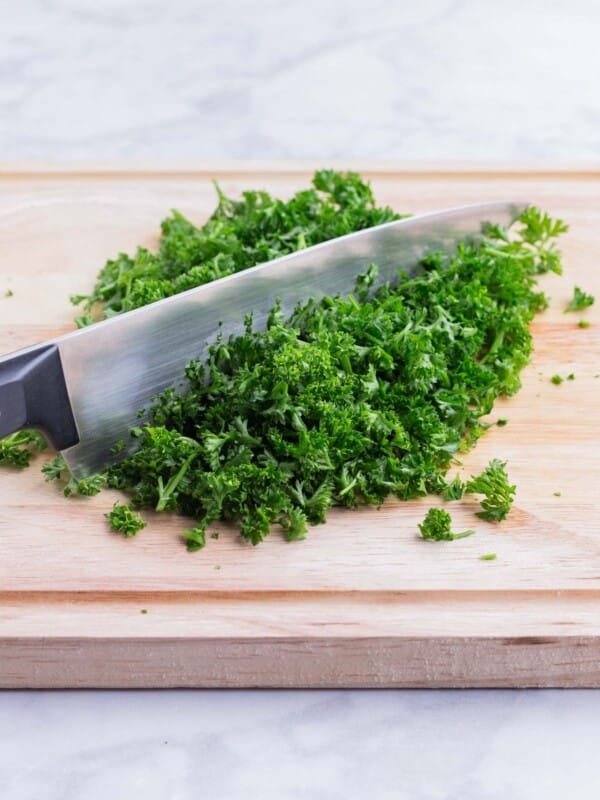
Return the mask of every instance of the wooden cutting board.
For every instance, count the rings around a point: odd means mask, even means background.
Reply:
[[[516,199],[534,202],[571,223],[571,231],[563,240],[565,276],[543,279],[553,305],[534,322],[535,356],[516,398],[497,404],[497,414],[510,420],[505,428],[492,428],[464,462],[467,475],[481,470],[493,456],[506,460],[519,493],[509,518],[498,527],[475,519],[473,500],[452,504],[456,527],[477,527],[477,535],[451,543],[428,544],[417,536],[417,525],[433,501],[388,502],[381,509],[337,510],[303,542],[287,544],[276,533],[255,549],[226,528],[198,554],[188,554],[178,539],[186,521],[170,515],[150,516],[148,527],[132,541],[110,533],[103,516],[118,495],[109,492],[92,499],[65,500],[57,486],[44,483],[39,470],[47,455],[23,472],[0,469],[0,687],[318,686],[600,686],[600,302],[584,314],[593,326],[584,330],[576,325],[582,315],[562,313],[576,283],[600,297],[600,170],[403,169],[353,164],[372,180],[377,198],[400,211],[418,212],[479,201]],[[262,186],[282,197],[307,184],[313,165],[267,164],[216,164],[189,168],[133,167],[4,168],[0,173],[0,352],[6,352],[71,330],[73,313],[68,295],[88,290],[104,260],[139,244],[155,245],[160,221],[174,206],[200,224],[213,209],[216,195],[209,179],[217,177],[228,194]],[[555,387],[548,379],[573,372],[577,378]],[[481,561],[481,554],[496,552],[496,561]]]

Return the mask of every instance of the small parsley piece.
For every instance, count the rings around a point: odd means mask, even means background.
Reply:
[[[106,473],[100,473],[81,479],[77,479],[69,474],[67,465],[63,457],[59,454],[52,460],[42,467],[42,472],[45,476],[45,481],[60,480],[64,480],[64,472],[68,475],[64,483],[63,492],[65,497],[69,497],[73,495],[86,496],[92,496],[98,494],[106,484]]]
[[[591,324],[588,320],[582,319],[578,321],[578,327],[583,329],[588,328],[592,325]]]
[[[565,313],[581,310],[594,304],[595,300],[594,296],[583,291],[575,285],[573,297],[565,309]]]
[[[496,425],[499,427],[503,427],[507,425],[508,424],[508,420],[504,418],[501,418],[497,420]]]
[[[467,537],[474,534],[475,530],[468,530],[458,533],[453,533],[451,530],[452,519],[449,513],[443,509],[434,508],[429,509],[422,523],[418,525],[422,538],[431,541],[451,541]]]
[[[5,298],[9,298],[14,296],[14,292],[10,289],[7,289],[4,295]]]
[[[574,373],[570,373],[567,377],[567,380],[571,381],[576,379]]]
[[[556,497],[560,497],[561,496],[561,492],[555,492],[552,494]]]
[[[281,524],[285,532],[285,537],[287,541],[296,541],[306,538],[307,530],[307,518],[303,510],[298,508],[292,508],[288,511],[286,516],[281,519]]]
[[[4,464],[23,469],[28,466],[34,454],[44,451],[47,447],[47,443],[41,434],[34,430],[25,429],[14,433],[0,440],[0,464]]]
[[[210,535],[212,539],[218,540],[219,538],[219,532],[215,531],[210,534]]]
[[[71,476],[64,487],[63,492],[65,497],[69,497],[73,495],[86,496],[86,497],[93,496],[99,493],[106,484],[106,473],[99,473],[82,479],[77,479]]]
[[[558,385],[563,384],[564,380],[560,375],[556,374],[555,374],[550,379],[553,384]]]
[[[62,456],[58,454],[49,462],[43,466],[41,471],[45,476],[46,481],[58,480],[61,479],[63,473],[68,470],[67,464]]]
[[[144,608],[140,610],[140,613],[146,615],[144,614],[148,614],[148,610]]]
[[[484,554],[480,556],[480,560],[485,561],[492,561],[497,559],[497,554],[495,553],[487,553],[489,554]]]
[[[473,494],[483,494],[484,498],[481,502],[482,511],[477,513],[480,518],[490,521],[500,521],[505,519],[513,503],[516,486],[509,484],[506,468],[506,463],[496,459],[492,459],[484,471],[479,476],[474,476],[467,482],[466,491]]]
[[[104,515],[109,521],[112,530],[119,533],[128,538],[135,536],[141,530],[148,524],[143,520],[139,514],[135,513],[129,505],[115,503],[112,510]]]
[[[446,484],[443,494],[444,498],[449,501],[453,501],[461,499],[464,494],[466,485],[457,474],[454,479]]]
[[[189,552],[195,552],[203,548],[206,543],[206,531],[204,526],[199,525],[191,529],[185,530],[183,533],[183,538],[186,544],[186,547]]]

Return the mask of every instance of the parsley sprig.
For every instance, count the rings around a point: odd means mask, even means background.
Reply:
[[[422,538],[427,540],[436,541],[451,541],[465,538],[474,534],[475,530],[466,530],[458,533],[452,532],[451,528],[452,522],[450,514],[445,510],[432,507],[427,513],[422,523],[418,525]]]
[[[573,296],[571,300],[565,309],[565,313],[569,312],[578,311],[588,307],[594,304],[595,300],[594,296],[585,292],[579,287],[575,286]]]

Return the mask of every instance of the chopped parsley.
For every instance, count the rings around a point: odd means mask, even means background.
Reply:
[[[446,483],[443,494],[444,498],[449,501],[453,501],[461,499],[463,496],[465,491],[466,485],[458,475],[451,481]]]
[[[190,529],[183,531],[183,539],[189,552],[194,552],[203,548],[206,543],[206,533],[205,526],[200,525]]]
[[[467,537],[474,534],[475,530],[467,530],[457,533],[451,531],[452,520],[450,515],[446,510],[433,507],[429,509],[422,523],[418,525],[422,538],[431,541],[451,541]]]
[[[508,424],[508,420],[503,418],[501,418],[497,420],[496,425],[499,427],[503,427],[507,425]]]
[[[86,496],[92,496],[98,494],[106,484],[106,477],[105,473],[101,473],[81,479],[77,479],[69,474],[67,464],[60,454],[42,467],[42,472],[45,476],[45,481],[60,480],[67,476],[63,491],[66,498],[73,495]]]
[[[376,264],[357,277],[353,293],[300,304],[288,320],[275,302],[266,330],[257,330],[248,316],[244,333],[216,340],[204,364],[192,359],[185,372],[185,393],[168,388],[154,400],[148,422],[132,430],[140,449],[102,474],[81,481],[67,480],[65,494],[93,494],[104,485],[127,492],[133,506],[116,504],[107,516],[113,529],[131,537],[146,524],[131,507],[180,512],[197,523],[182,535],[190,551],[205,547],[207,527],[218,520],[236,524],[244,540],[256,546],[277,526],[289,541],[304,539],[310,526],[324,521],[331,506],[380,505],[389,495],[404,500],[433,493],[458,500],[465,491],[484,495],[481,517],[496,520],[506,517],[515,490],[508,482],[503,462],[493,460],[483,474],[465,483],[459,478],[447,483],[446,472],[491,426],[484,420],[498,397],[514,395],[521,387],[520,374],[532,354],[531,320],[549,304],[536,282],[540,272],[561,272],[560,255],[554,241],[567,227],[533,206],[522,213],[514,235],[497,225],[486,226],[479,240],[461,244],[456,253],[430,252],[413,277],[399,272],[397,281],[372,292]],[[228,199],[217,186],[218,208],[202,228],[175,212],[164,221],[157,253],[142,248],[107,262],[90,294],[71,298],[84,308],[77,325],[86,325],[331,238],[399,218],[390,208],[376,205],[370,186],[356,174],[323,170],[315,174],[311,186],[284,202],[262,191],[245,192],[240,200]],[[448,513],[433,508],[422,524],[424,538],[458,538],[473,532],[452,533]],[[45,467],[47,479],[64,477],[60,460]]]
[[[183,396],[170,389],[159,397],[150,412],[150,422],[138,430],[140,450],[108,470],[108,485],[130,493],[136,506],[180,511],[197,519],[200,531],[216,520],[237,522],[243,539],[258,545],[277,523],[290,540],[304,537],[308,526],[323,522],[330,506],[380,505],[389,494],[404,500],[436,492],[459,497],[460,485],[447,486],[444,475],[458,452],[467,451],[490,425],[481,421],[498,396],[514,394],[520,386],[519,372],[529,359],[532,347],[529,323],[548,301],[535,287],[535,275],[549,263],[558,271],[558,262],[538,254],[550,247],[547,237],[535,248],[528,224],[554,226],[554,222],[529,209],[521,216],[521,236],[509,241],[502,231],[490,230],[480,243],[461,246],[457,255],[433,254],[424,261],[420,272],[370,295],[361,295],[362,279],[355,294],[304,304],[286,321],[275,306],[266,330],[255,330],[249,317],[245,333],[220,340],[210,348],[207,363],[191,362],[186,371],[188,390]],[[468,490],[491,495],[482,504],[485,519],[503,519],[512,499],[501,462],[493,462],[484,475],[470,481]]]
[[[487,553],[489,554],[484,554],[480,556],[480,560],[485,561],[492,561],[497,559],[497,554],[495,553]]]
[[[14,296],[14,292],[10,289],[7,289],[4,295],[5,298],[10,298]]]
[[[115,503],[112,510],[105,515],[109,522],[112,530],[120,533],[129,538],[135,536],[139,531],[145,527],[147,523],[143,520],[139,514],[135,513],[129,505]]]
[[[481,502],[482,511],[477,514],[480,518],[490,521],[500,521],[505,519],[512,505],[516,487],[510,484],[506,470],[506,463],[496,459],[492,459],[486,468],[479,476],[473,477],[467,482],[466,492],[477,494],[483,494],[484,498]]]
[[[218,206],[208,221],[199,228],[176,210],[160,224],[162,233],[157,253],[140,246],[132,256],[122,253],[104,265],[92,293],[72,296],[74,305],[83,305],[84,314],[76,318],[79,327],[89,324],[96,318],[105,318],[133,309],[330,239],[399,218],[389,207],[376,205],[370,186],[356,173],[343,174],[332,170],[321,170],[315,174],[310,188],[297,192],[288,202],[275,198],[264,191],[246,191],[240,200],[229,199],[217,185]]]
[[[579,311],[594,304],[595,300],[594,296],[583,291],[575,285],[573,297],[565,309],[565,313],[568,312]]]
[[[41,434],[35,430],[20,430],[0,440],[0,464],[8,465],[19,468],[24,468],[28,466],[33,455],[46,449],[47,443]]]
[[[583,329],[588,328],[592,325],[591,324],[588,320],[582,319],[578,321],[578,327]]]
[[[567,375],[566,379],[561,376],[557,374],[553,375],[550,380],[553,384],[558,385],[562,384],[566,380],[571,381],[575,380],[575,374],[571,373]]]

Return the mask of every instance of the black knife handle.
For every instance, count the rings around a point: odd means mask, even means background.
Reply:
[[[40,428],[56,450],[63,450],[80,442],[66,386],[58,347],[54,343],[31,349],[0,361],[0,439],[22,428],[31,427]]]

